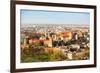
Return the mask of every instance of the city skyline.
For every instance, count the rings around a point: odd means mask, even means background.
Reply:
[[[57,11],[59,12],[55,11],[50,11],[36,10],[21,10],[21,25],[28,24],[75,24],[73,25],[79,24],[84,25],[82,24],[87,25],[89,25],[90,21],[90,14],[89,13],[77,12],[65,12]]]

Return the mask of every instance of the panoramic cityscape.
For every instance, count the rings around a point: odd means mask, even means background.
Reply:
[[[49,14],[51,13],[52,15],[53,16],[46,15],[47,14],[45,12],[39,11],[41,15],[37,15],[37,18],[35,14],[37,11],[35,13],[34,12],[35,11],[24,11],[23,9],[22,14],[22,23],[20,29],[21,29],[20,32],[21,32],[20,37],[21,43],[20,41],[21,51],[21,62],[25,63],[34,62],[40,62],[57,61],[63,61],[80,60],[85,60],[89,59],[90,55],[90,37],[89,20],[89,14],[79,13],[71,14],[72,15],[74,15],[73,19],[69,13],[66,13],[64,15],[58,16],[60,15],[54,15],[56,13],[52,12],[49,12]],[[68,17],[71,17],[72,19],[73,20],[67,21],[66,19],[68,19]],[[81,18],[77,19],[74,19],[77,15],[78,18],[78,16]],[[62,19],[58,19],[60,18],[62,16],[64,17]],[[31,21],[24,21],[28,19],[28,20],[30,19]],[[34,14],[34,17],[32,17],[30,16],[33,16],[32,13]],[[51,22],[51,21],[56,20],[55,22]],[[23,15],[23,14],[27,14],[28,15]],[[65,16],[67,18],[65,19],[64,20]],[[31,15],[28,14],[30,13],[32,14]],[[45,14],[45,16],[43,16],[44,14]],[[43,18],[43,19],[40,18],[44,17]],[[87,21],[84,22],[84,21],[85,20]],[[44,19],[45,21],[42,20]],[[87,20],[88,18],[88,22]],[[81,15],[82,14],[84,15]],[[79,16],[80,15],[82,16]],[[72,21],[74,22],[71,22]]]

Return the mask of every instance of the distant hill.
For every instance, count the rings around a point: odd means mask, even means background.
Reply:
[[[70,27],[89,27],[89,25],[87,24],[22,24],[21,27],[33,27],[40,26],[44,27],[57,26]]]

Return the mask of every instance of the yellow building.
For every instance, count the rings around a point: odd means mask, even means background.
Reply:
[[[52,38],[49,37],[49,40],[44,40],[44,45],[47,45],[49,47],[53,47],[52,42]]]
[[[59,33],[61,40],[66,40],[67,41],[72,39],[72,33],[70,32],[61,32]]]

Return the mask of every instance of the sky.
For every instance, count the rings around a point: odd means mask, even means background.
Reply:
[[[85,12],[86,13],[78,12],[69,12],[55,11],[50,11],[36,10],[21,10],[21,24],[82,24],[89,25],[90,19],[90,14]]]

